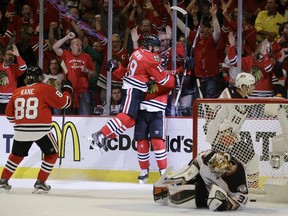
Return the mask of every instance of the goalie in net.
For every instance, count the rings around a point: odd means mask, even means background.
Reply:
[[[248,187],[257,188],[259,179],[259,167],[258,169],[259,157],[255,153],[251,139],[245,138],[245,134],[240,135],[242,126],[249,112],[250,112],[247,105],[223,104],[219,105],[210,105],[207,112],[207,106],[206,109],[206,116],[207,121],[204,129],[206,132],[206,142],[211,144],[212,149],[217,151],[226,152],[238,158],[246,166]],[[242,72],[238,74],[235,80],[235,86],[226,88],[222,93],[219,98],[247,98],[252,92],[255,86],[255,78],[251,74]]]
[[[208,208],[213,211],[224,211],[231,210],[233,211],[242,209],[246,206],[248,199],[248,190],[246,180],[246,174],[243,164],[238,160],[230,155],[231,154],[211,150],[207,150],[202,152],[186,166],[172,174],[165,176],[166,172],[153,187],[154,202],[164,205],[187,208]]]

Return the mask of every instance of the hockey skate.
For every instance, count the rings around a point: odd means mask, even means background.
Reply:
[[[0,189],[3,189],[9,191],[12,187],[12,186],[8,184],[8,180],[6,179],[0,179]]]
[[[51,186],[46,184],[45,182],[42,182],[39,180],[38,179],[34,185],[34,190],[35,191],[31,192],[37,194],[48,193],[51,188]]]
[[[99,131],[97,132],[92,134],[91,137],[88,138],[89,143],[90,141],[90,146],[93,150],[94,149],[98,150],[102,148],[103,150],[107,152],[108,150],[107,144],[108,138],[109,137],[104,137],[102,133]]]
[[[139,177],[138,175],[138,180],[140,184],[146,184],[147,182],[147,180],[149,176],[149,169],[150,168],[141,170]]]
[[[159,173],[161,177],[164,173],[165,173],[166,169],[159,169]]]

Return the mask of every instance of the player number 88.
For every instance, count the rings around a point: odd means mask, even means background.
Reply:
[[[33,97],[27,99],[23,98],[17,98],[14,103],[15,107],[15,118],[18,120],[22,119],[25,117],[28,119],[33,119],[37,118],[38,112],[38,108],[39,102],[38,98],[34,97]]]

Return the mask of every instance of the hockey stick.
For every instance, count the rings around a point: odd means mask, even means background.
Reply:
[[[176,6],[172,6],[171,9],[180,12],[184,17],[185,15],[185,39],[184,56],[184,67],[186,64],[187,58],[187,54],[188,36],[188,15],[187,11],[180,7]],[[178,105],[178,101],[179,101],[183,86],[184,79],[187,73],[187,68],[185,67],[182,78],[180,84],[179,82],[179,78],[176,79],[177,83],[178,86],[179,84],[179,89],[175,100],[174,105],[177,109]]]
[[[188,15],[187,11],[177,6],[173,6],[170,8],[180,12],[184,15],[186,16],[185,23],[185,43],[184,62],[185,69],[184,71],[180,85],[180,87],[175,101],[174,106],[177,107],[183,87],[183,82],[187,74],[186,62],[187,60],[187,47],[188,35],[187,31],[188,25]],[[203,22],[204,16],[204,9],[203,4],[201,0],[198,0],[198,4],[200,5],[201,16],[200,20],[194,40],[190,50],[190,54],[189,58],[190,64],[191,69],[193,67],[192,62],[193,64],[193,51],[196,45],[197,40],[199,36],[201,27]],[[200,88],[197,89],[200,90]]]
[[[64,153],[64,130],[65,120],[66,112],[66,108],[63,109],[62,122],[62,126],[61,135],[60,146],[59,153],[60,151],[59,157],[60,155],[59,162],[59,168],[58,177],[60,180],[61,176],[61,172],[62,160]],[[68,79],[68,70],[64,61],[62,59],[61,66],[63,70],[65,75],[65,79]]]

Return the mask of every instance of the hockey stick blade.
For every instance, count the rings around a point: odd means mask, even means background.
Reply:
[[[159,179],[154,185],[156,186],[163,185],[163,183],[165,179],[173,169],[173,166],[169,166],[171,167],[166,168],[165,172],[163,174]]]
[[[187,11],[180,7],[176,6],[172,6],[171,9],[174,10],[175,10],[183,14],[184,16],[187,15]]]

